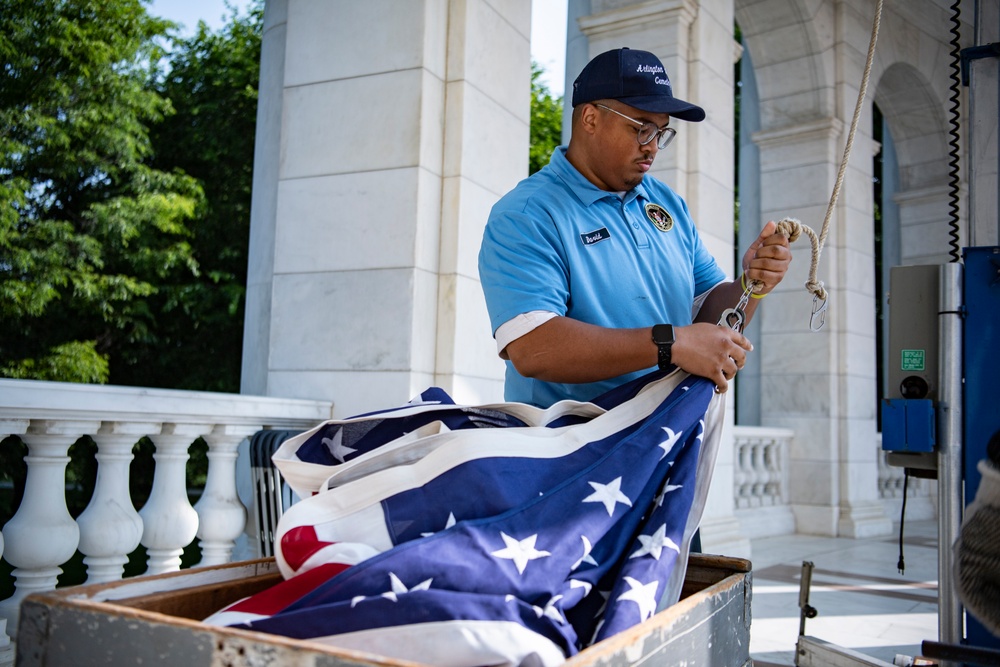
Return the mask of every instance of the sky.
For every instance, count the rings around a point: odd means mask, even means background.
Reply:
[[[567,14],[567,0],[532,0],[532,23],[531,46],[532,58],[546,70],[543,82],[555,96],[563,95],[564,85],[565,38]],[[182,35],[192,35],[200,19],[214,30],[220,28],[230,13],[226,6],[226,0],[152,0],[149,6],[149,13],[183,24]],[[248,3],[247,0],[228,0],[243,12]]]
[[[532,11],[531,53],[534,60],[546,70],[543,81],[557,98],[564,93],[566,33],[567,17],[567,0],[532,0]]]

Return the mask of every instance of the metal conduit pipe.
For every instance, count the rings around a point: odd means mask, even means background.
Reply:
[[[941,266],[939,295],[940,301],[939,324],[939,377],[940,395],[938,405],[939,438],[938,465],[939,520],[938,525],[938,574],[939,638],[942,643],[959,644],[963,638],[962,610],[953,578],[953,558],[952,547],[960,534],[963,504],[962,483],[963,459],[962,439],[963,425],[962,371],[962,274],[963,264],[949,263]]]

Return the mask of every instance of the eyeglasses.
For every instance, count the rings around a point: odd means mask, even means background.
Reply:
[[[616,114],[640,126],[636,136],[637,140],[640,145],[648,145],[655,137],[657,140],[657,147],[662,150],[669,145],[676,135],[676,129],[669,127],[658,128],[654,123],[648,122],[644,122],[634,119],[611,108],[602,104],[594,104],[596,106]]]

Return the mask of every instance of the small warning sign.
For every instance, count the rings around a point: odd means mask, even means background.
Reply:
[[[904,350],[901,351],[901,370],[908,371],[925,371],[925,350]]]

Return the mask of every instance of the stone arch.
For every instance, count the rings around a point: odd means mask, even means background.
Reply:
[[[820,26],[830,25],[832,11],[830,3],[817,0],[783,0],[765,3],[736,0],[735,5],[735,18],[741,29],[745,46],[752,54],[755,73],[760,94],[760,116],[762,130],[802,123],[832,115],[834,100],[832,75],[822,56],[833,46],[833,34],[820,30]]]
[[[900,188],[904,191],[941,185],[946,182],[948,173],[947,160],[947,122],[944,111],[945,106],[926,77],[911,64],[896,62],[888,67],[878,81],[873,98],[881,110],[892,133],[899,159]]]

